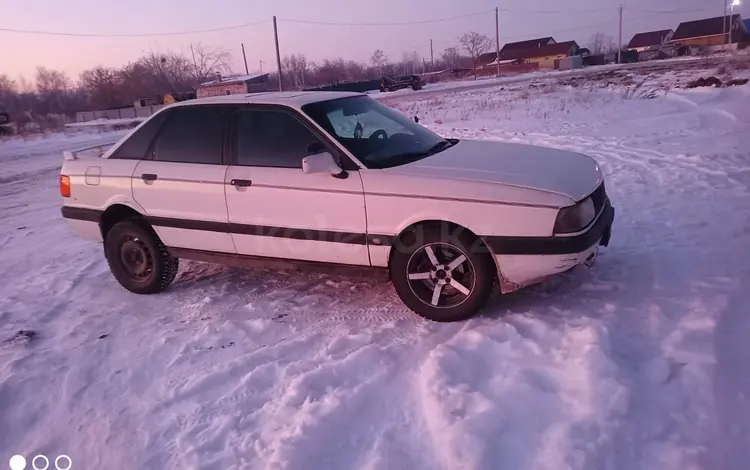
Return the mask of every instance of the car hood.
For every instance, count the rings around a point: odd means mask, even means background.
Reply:
[[[446,178],[501,184],[555,193],[567,197],[577,202],[595,190],[603,180],[599,166],[592,158],[579,153],[546,147],[490,141],[462,140],[450,148],[421,160],[385,170],[391,173],[395,173],[414,176]]]

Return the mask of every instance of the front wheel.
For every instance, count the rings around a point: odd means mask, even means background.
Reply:
[[[476,237],[467,232],[451,235],[447,235],[436,229],[418,230],[401,238],[394,251],[390,266],[391,279],[398,294],[407,307],[426,319],[442,322],[458,321],[467,319],[475,315],[486,303],[491,293],[494,279],[494,266],[489,254]]]
[[[135,219],[130,219],[119,222],[112,227],[106,235],[104,243],[105,255],[112,273],[117,280],[125,289],[138,294],[150,294],[162,291],[168,287],[175,279],[179,266],[178,259],[170,255],[166,248],[151,227],[143,221]]]

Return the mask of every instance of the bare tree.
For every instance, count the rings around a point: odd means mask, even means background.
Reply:
[[[125,66],[121,71],[123,81],[127,90],[127,102],[146,97],[159,99],[168,93],[189,91],[195,89],[201,81],[191,60],[182,55],[173,53],[160,53],[152,52]]]
[[[601,32],[597,32],[591,36],[588,42],[588,47],[592,55],[604,54],[618,51],[618,47],[613,38]]]
[[[421,63],[421,57],[417,51],[413,51],[409,52],[405,51],[402,54],[402,59],[400,63],[404,73],[414,73]]]
[[[309,68],[307,58],[302,54],[292,54],[284,57],[282,60],[282,68],[285,72],[289,72],[286,75],[291,77],[292,81],[292,85],[298,88],[304,88],[305,84],[305,77],[309,72]]]
[[[346,65],[345,67],[347,80],[356,81],[365,79],[368,75],[368,69],[367,65],[353,60],[348,60],[350,61],[346,61]]]
[[[371,60],[372,65],[378,68],[378,72],[382,77],[382,71],[383,65],[385,65],[388,61],[387,57],[383,51],[378,49],[373,52]]]
[[[37,89],[40,93],[61,92],[67,90],[70,85],[69,79],[64,72],[45,68],[46,67],[38,66],[36,73],[36,85]]]
[[[475,77],[476,79],[476,73],[477,57],[489,49],[492,44],[491,39],[486,35],[471,31],[465,34],[459,38],[460,45],[464,48],[471,58]]]
[[[231,61],[232,57],[230,51],[226,49],[218,47],[212,48],[206,48],[200,43],[195,44],[191,44],[191,52],[195,76],[195,79],[200,83],[209,80],[218,73],[227,73],[231,71]]]
[[[23,76],[19,76],[18,83],[18,88],[19,92],[24,93],[33,93],[35,90],[33,83],[29,80]]]
[[[453,68],[457,68],[459,65],[460,56],[458,50],[454,47],[449,47],[444,50],[442,54],[442,59],[448,67]]]
[[[346,75],[347,69],[345,61],[341,58],[336,59],[324,59],[322,63],[317,66],[315,72],[320,83],[329,84],[333,84],[346,79]]]
[[[13,93],[17,91],[16,83],[5,74],[0,74],[0,94],[9,93]]]
[[[90,104],[96,109],[104,109],[111,108],[128,104],[122,95],[122,77],[118,70],[104,67],[96,67],[96,68],[84,71],[81,75],[80,80],[81,87],[88,93]]]

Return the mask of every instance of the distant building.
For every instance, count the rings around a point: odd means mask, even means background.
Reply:
[[[546,38],[541,38],[516,42],[505,44],[500,51],[500,64],[507,63],[510,61],[518,60],[517,58],[505,57],[513,51],[527,51],[531,49],[537,49],[547,45],[556,44],[556,41],[551,37],[544,37]],[[493,51],[480,55],[477,60],[479,66],[496,65],[497,63],[497,52]]]
[[[670,42],[678,47],[703,47],[720,46],[724,44],[727,39],[729,43],[735,43],[747,34],[747,29],[740,15],[736,14],[731,17],[731,23],[729,17],[722,16],[680,23],[673,36]],[[727,28],[732,31],[731,38],[723,32]],[[731,24],[731,28],[727,27]]]
[[[646,32],[635,34],[628,44],[627,48],[636,50],[636,51],[641,52],[660,47],[670,41],[674,33],[673,29],[665,29],[667,30],[662,30]]]
[[[248,75],[239,76],[223,77],[217,74],[216,79],[208,82],[202,83],[197,90],[197,97],[200,98],[225,95],[242,94],[257,92],[268,91],[269,87],[269,73],[264,74]]]
[[[510,43],[505,44],[501,50],[501,55],[505,52],[513,51],[526,50],[534,48],[540,48],[547,45],[556,44],[556,41],[551,37],[544,37],[546,38],[541,38]]]
[[[546,69],[558,69],[561,60],[571,56],[577,55],[579,47],[575,41],[567,41],[563,42],[541,45],[525,49],[512,49],[500,53],[500,60],[518,60],[522,63],[532,63],[537,64],[539,68]]]

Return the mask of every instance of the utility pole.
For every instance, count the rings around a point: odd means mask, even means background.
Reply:
[[[241,46],[244,63],[246,72],[246,75],[249,75],[249,71],[247,61],[245,52],[244,43],[241,43]]]
[[[195,56],[192,44],[190,44],[191,53],[196,71],[197,73],[197,63],[195,57]]]
[[[278,80],[279,91],[283,91],[282,78],[281,62],[279,48],[277,26],[277,21],[276,16],[273,16],[273,24],[275,45],[277,62]]]
[[[431,64],[432,70],[434,73],[435,69],[434,57],[433,46],[433,41],[434,40],[430,39],[430,44],[431,60]]]
[[[499,34],[499,11],[498,7],[495,8],[496,30],[496,58],[497,76],[501,75],[500,74],[500,57]]]
[[[724,12],[722,22],[722,32],[723,30],[722,39],[722,51],[726,50],[726,46],[728,41],[728,37],[732,38],[731,37],[731,13],[728,21],[727,19],[727,14],[729,13],[729,9],[727,4],[729,0],[724,0]]]
[[[622,63],[622,26],[623,10],[623,6],[624,5],[620,4],[619,9],[619,36],[618,59],[618,64]]]

